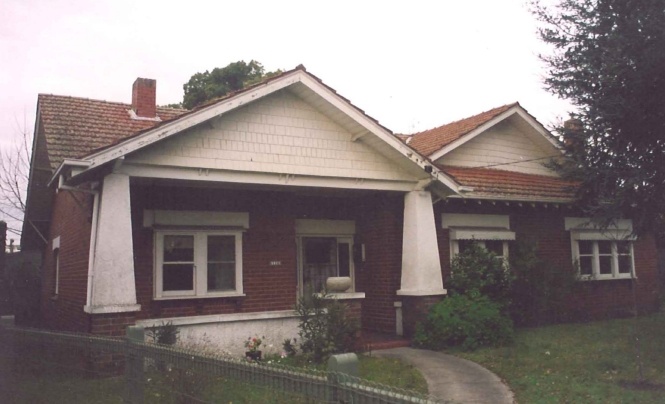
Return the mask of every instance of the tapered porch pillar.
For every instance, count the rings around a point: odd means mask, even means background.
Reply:
[[[407,296],[421,296],[442,295],[446,293],[443,285],[435,222],[432,201],[430,192],[424,191],[412,191],[405,194],[404,213],[401,287],[396,294]]]
[[[447,293],[443,286],[440,260],[431,194],[427,191],[413,191],[405,194],[404,207],[403,242],[401,280],[401,286],[397,293],[401,298],[403,324],[401,324],[405,335],[410,336],[415,332],[416,324],[423,319],[431,306],[442,298]]]
[[[134,269],[129,176],[122,174],[111,173],[104,178],[98,209],[96,225],[96,238],[94,227],[92,241],[94,245],[91,251],[94,255],[92,259],[93,264],[89,271],[89,286],[88,302],[84,309],[87,313],[117,313],[139,311],[141,306],[137,304]]]

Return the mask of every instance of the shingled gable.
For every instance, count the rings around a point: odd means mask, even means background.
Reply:
[[[516,102],[498,107],[464,119],[411,135],[408,144],[421,153],[427,156],[434,161],[453,150],[470,141],[487,130],[515,114],[519,116],[547,141],[552,147],[560,149],[559,144],[540,123]]]
[[[138,151],[202,123],[281,90],[290,87],[308,102],[312,103],[318,109],[324,109],[328,115],[352,134],[352,142],[361,139],[376,148],[382,149],[391,154],[399,164],[407,165],[423,173],[423,179],[436,179],[450,192],[456,192],[456,184],[446,175],[433,168],[429,160],[402,142],[389,130],[358,108],[301,66],[266,80],[258,84],[209,103],[169,121],[161,123],[119,140],[113,144],[95,151],[80,159],[67,161],[58,169],[52,181],[63,172],[63,168],[68,165],[73,168],[72,179],[76,182],[76,177],[85,178],[87,173],[126,155]]]
[[[466,161],[463,167],[450,162],[460,162],[461,154],[471,158],[462,146],[478,138],[485,133],[489,133],[503,122],[509,121],[522,127],[521,133],[528,138],[540,149],[549,151],[551,156],[562,155],[563,150],[558,142],[539,122],[517,103],[513,103],[495,108],[465,119],[412,135],[408,144],[429,157],[433,164],[452,177],[464,192],[458,196],[465,198],[565,203],[573,200],[575,192],[575,183],[558,178],[555,174],[549,175],[538,175],[541,173],[516,172],[504,164],[495,164],[475,166]],[[516,161],[521,164],[530,160]]]

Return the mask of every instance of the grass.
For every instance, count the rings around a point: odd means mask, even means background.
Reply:
[[[421,373],[413,366],[399,360],[358,354],[359,362],[359,377],[366,380],[390,386],[414,391],[426,394],[428,393],[427,383]],[[314,364],[305,360],[303,356],[296,356],[296,357],[280,359],[276,357],[267,359],[280,364],[288,366],[304,368],[310,368],[318,370],[326,370],[326,364]]]
[[[420,372],[414,367],[399,360],[361,355],[360,360],[359,372],[361,378],[371,381],[391,386],[427,394],[428,390],[426,381]]]
[[[636,319],[626,319],[580,324],[560,325],[518,330],[513,346],[498,348],[487,348],[472,352],[456,352],[452,353],[483,365],[503,378],[514,392],[518,403],[661,403],[665,401],[665,313],[658,313]],[[639,330],[641,354],[643,365],[644,383],[640,383],[636,355],[635,328]]]
[[[73,368],[43,368],[37,359],[23,362],[17,374],[16,368],[0,366],[0,378],[10,382],[4,385],[0,379],[0,402],[25,403],[121,403],[125,387],[125,381],[123,376],[93,378],[82,375]],[[299,396],[280,392],[271,387],[239,382],[221,377],[208,378],[205,374],[151,369],[146,374],[145,403],[178,403],[191,401],[185,396],[178,397],[179,393],[191,394],[207,402],[260,403],[284,404],[306,402],[307,400]],[[427,393],[426,382],[420,373],[410,365],[393,359],[372,357],[361,355],[359,367],[360,377],[376,382],[392,386]],[[315,368],[320,370],[325,369],[325,365],[312,366],[308,363],[301,360],[283,364]]]
[[[37,378],[23,378],[9,386],[0,395],[0,402],[15,403],[47,404],[56,403],[84,403],[123,404],[122,395],[125,380],[121,377],[116,377],[101,379],[76,379],[68,377],[49,376]]]

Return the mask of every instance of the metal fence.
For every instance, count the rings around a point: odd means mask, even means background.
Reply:
[[[277,403],[432,403],[441,402],[426,395],[376,383],[339,373],[297,368],[236,360],[200,352],[147,343],[130,338],[116,338],[0,326],[0,395],[11,402],[207,403],[227,402],[242,403],[262,402]]]

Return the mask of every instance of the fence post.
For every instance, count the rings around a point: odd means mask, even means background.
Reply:
[[[125,364],[125,379],[126,387],[125,402],[132,403],[144,403],[144,361],[141,352],[141,347],[135,343],[143,343],[145,339],[144,328],[139,326],[129,326],[126,330],[126,342],[127,350]]]

